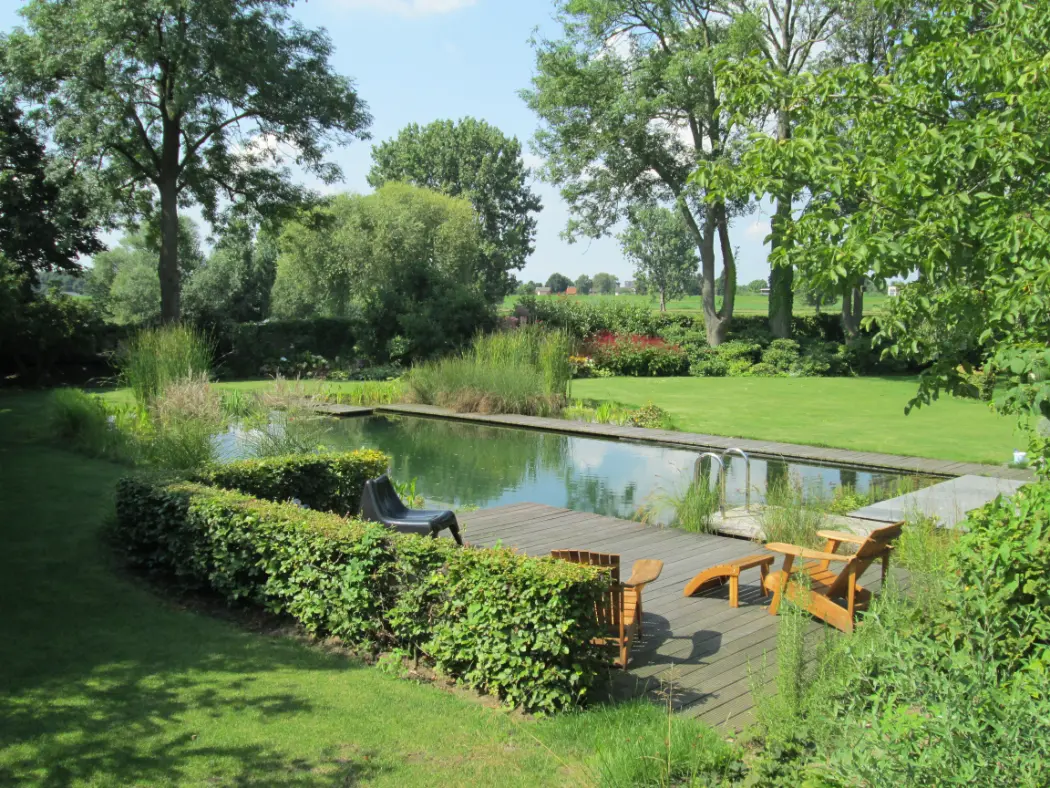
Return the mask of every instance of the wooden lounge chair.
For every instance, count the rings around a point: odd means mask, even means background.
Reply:
[[[739,607],[739,578],[741,571],[757,567],[760,571],[761,581],[761,594],[767,596],[766,579],[769,568],[775,560],[774,556],[766,554],[757,554],[729,560],[701,571],[685,586],[683,596],[690,597],[697,593],[729,583],[729,603],[731,607]]]
[[[624,582],[620,581],[620,555],[576,550],[556,550],[551,552],[551,556],[560,560],[606,568],[610,574],[612,582],[608,597],[598,605],[596,610],[600,625],[607,635],[601,639],[602,644],[615,643],[619,648],[619,658],[616,664],[626,669],[630,656],[630,648],[636,638],[642,634],[642,590],[645,585],[656,580],[662,572],[663,562],[656,559],[640,559],[633,564],[631,576]]]
[[[893,541],[900,536],[903,522],[873,530],[867,537],[844,532],[818,531],[817,535],[827,540],[823,552],[785,543],[769,543],[765,548],[785,555],[782,570],[768,574],[765,585],[774,595],[769,612],[775,616],[785,595],[815,616],[845,632],[853,632],[856,613],[867,608],[873,594],[857,583],[870,564],[877,560],[882,561],[882,580],[886,578]],[[809,590],[799,589],[797,584],[790,581],[793,574],[806,576],[810,586]],[[840,554],[836,552],[841,543],[849,543],[858,545],[855,554]],[[801,567],[794,566],[795,558],[808,559]]]

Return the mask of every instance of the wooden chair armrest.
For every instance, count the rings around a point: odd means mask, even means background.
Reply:
[[[848,555],[843,555],[804,548],[800,546],[783,543],[770,543],[765,545],[766,549],[788,555],[804,558],[826,561],[848,562],[852,560],[854,556]]]
[[[833,540],[841,542],[847,542],[855,544],[862,544],[867,541],[867,537],[847,532],[834,531],[830,530],[821,530],[816,532],[816,535],[821,538]]]
[[[622,584],[626,587],[633,588],[641,587],[648,583],[655,581],[661,575],[663,567],[663,561],[656,559],[640,559],[633,564],[631,576]]]

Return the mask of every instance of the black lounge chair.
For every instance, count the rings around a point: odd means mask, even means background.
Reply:
[[[401,533],[411,533],[436,538],[440,530],[449,529],[457,544],[463,545],[456,516],[452,510],[409,510],[400,499],[386,474],[365,482],[360,509],[360,516],[367,520],[381,523]]]

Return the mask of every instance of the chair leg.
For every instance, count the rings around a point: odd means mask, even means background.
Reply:
[[[729,591],[729,603],[732,608],[739,608],[739,575],[732,575],[729,579],[730,588]]]
[[[763,597],[768,596],[768,590],[766,586],[766,582],[768,574],[768,564],[760,564],[761,584],[760,582],[761,593]]]

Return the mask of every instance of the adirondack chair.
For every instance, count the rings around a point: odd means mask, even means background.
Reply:
[[[882,564],[882,580],[886,578],[892,547],[891,543],[900,536],[903,523],[897,523],[873,531],[866,537],[844,532],[818,530],[817,535],[827,540],[823,552],[785,543],[769,543],[765,548],[785,555],[782,570],[770,573],[765,580],[766,588],[774,593],[769,612],[775,616],[785,595],[815,616],[845,632],[853,632],[856,614],[869,606],[872,593],[858,584],[860,578],[873,561],[880,560]],[[805,575],[809,581],[809,590],[799,589],[798,584],[790,582],[792,574]],[[850,543],[858,546],[855,554],[840,554],[836,552],[841,543]],[[796,558],[809,559],[800,567],[793,565]]]
[[[663,562],[656,559],[640,559],[633,564],[631,576],[624,582],[620,581],[620,555],[576,550],[553,550],[550,555],[556,559],[605,568],[609,571],[612,582],[609,595],[595,607],[599,623],[607,635],[601,639],[602,644],[615,643],[619,649],[619,657],[616,664],[626,669],[630,656],[631,645],[642,633],[642,590],[645,585],[656,580],[662,572]]]

